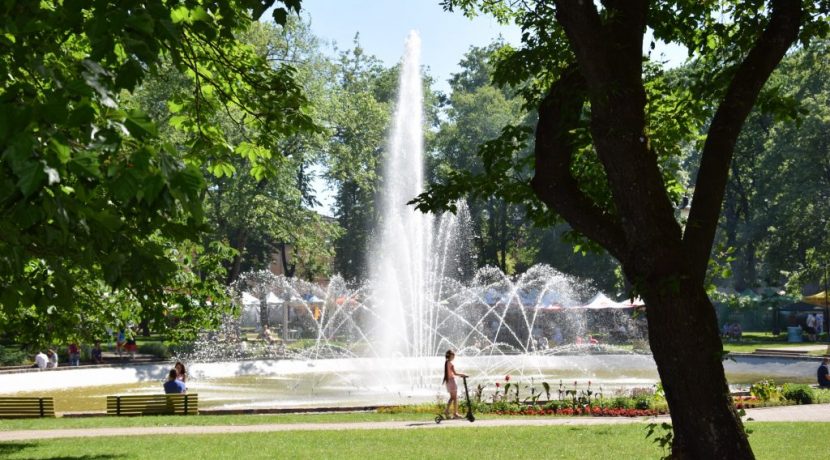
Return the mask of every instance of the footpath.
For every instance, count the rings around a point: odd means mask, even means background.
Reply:
[[[571,417],[501,418],[482,420],[470,423],[463,419],[443,422],[439,424],[429,421],[409,421],[338,423],[298,423],[243,425],[173,426],[145,427],[126,427],[0,431],[0,442],[70,438],[120,436],[165,435],[178,435],[275,432],[296,431],[355,430],[456,429],[491,427],[577,425],[607,425],[664,422],[671,422],[668,416],[632,418],[624,417]],[[830,404],[805,405],[747,409],[745,420],[768,422],[830,422]]]

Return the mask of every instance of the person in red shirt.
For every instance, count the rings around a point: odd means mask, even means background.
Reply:
[[[80,349],[76,343],[69,343],[68,348],[69,366],[79,366],[80,356]]]

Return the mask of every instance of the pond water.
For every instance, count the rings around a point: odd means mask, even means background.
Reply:
[[[282,360],[198,363],[189,366],[188,392],[200,394],[200,408],[301,408],[424,403],[443,399],[442,374],[443,357],[433,358]],[[485,395],[492,394],[496,382],[503,382],[507,374],[513,383],[520,382],[522,398],[528,396],[530,386],[541,392],[543,380],[550,385],[554,397],[561,381],[567,388],[588,388],[610,395],[619,390],[652,386],[659,380],[652,356],[634,354],[602,355],[545,356],[524,354],[487,357],[458,357],[456,363],[457,371],[471,374],[470,391],[480,384],[485,386]],[[170,364],[142,364],[144,365],[69,369],[0,375],[0,395],[51,395],[55,397],[57,412],[105,411],[105,396],[117,394],[148,394],[161,392],[161,384],[170,368]],[[724,363],[730,384],[746,386],[763,378],[804,383],[812,382],[817,362],[806,360],[741,358],[736,361],[728,360]],[[424,374],[424,368],[433,370]],[[403,385],[395,382],[412,382]]]

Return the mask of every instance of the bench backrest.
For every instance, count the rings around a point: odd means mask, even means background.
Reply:
[[[153,394],[149,395],[139,395],[107,396],[107,415],[161,415],[165,414],[182,415],[193,415],[198,414],[198,394]]]
[[[22,418],[45,417],[55,417],[54,397],[0,397],[0,418]]]

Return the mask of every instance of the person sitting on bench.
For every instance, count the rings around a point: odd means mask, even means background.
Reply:
[[[817,371],[817,382],[820,388],[826,389],[830,389],[830,371],[828,368],[828,364],[830,364],[830,357],[825,357],[822,362]]]
[[[168,375],[167,381],[163,384],[164,390],[166,394],[175,394],[186,393],[186,388],[185,383],[177,379],[178,373],[175,369],[171,369]]]
[[[265,325],[261,334],[261,338],[269,344],[274,344],[280,342],[279,337],[272,333],[269,327]]]

